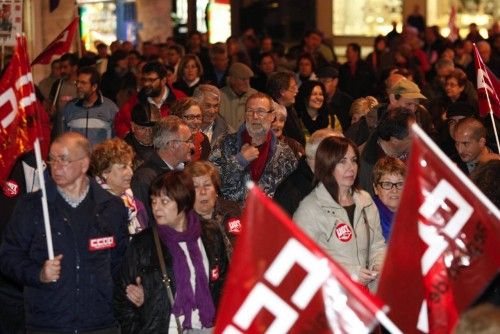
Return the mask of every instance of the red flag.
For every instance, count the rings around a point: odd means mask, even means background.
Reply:
[[[215,333],[331,333],[367,333],[375,323],[375,315],[386,315],[381,311],[382,305],[379,299],[371,295],[354,282],[344,270],[332,260],[312,241],[264,194],[254,186],[250,191],[242,217],[242,231],[237,241],[228,278],[226,282],[216,324]]]
[[[0,81],[0,181],[3,181],[9,174],[18,156],[33,149],[33,142],[40,132],[36,104],[36,99],[31,71],[28,58],[26,44],[26,38],[23,36],[17,36],[17,43],[12,57]]]
[[[31,64],[32,66],[36,64],[49,64],[51,61],[53,56],[57,55],[61,55],[65,53],[69,52],[75,34],[78,26],[78,22],[79,18],[77,16],[45,49],[41,52]]]
[[[480,115],[484,117],[491,113],[500,118],[500,100],[499,96],[500,92],[500,82],[496,77],[484,63],[479,53],[475,44],[474,43],[475,66],[477,74],[477,87],[479,107]]]
[[[455,5],[452,5],[449,20],[448,26],[450,31],[448,37],[449,40],[453,42],[459,38],[459,29],[456,22],[457,20],[457,10]]]
[[[377,294],[392,308],[388,316],[406,333],[450,333],[457,321],[459,314],[469,306],[496,274],[500,265],[500,255],[498,248],[500,237],[500,212],[477,188],[436,146],[417,125],[413,125],[414,136],[411,151],[408,174],[400,205],[401,210],[397,212],[382,274]]]

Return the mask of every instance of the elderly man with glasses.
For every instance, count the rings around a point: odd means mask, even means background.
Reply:
[[[128,214],[120,198],[112,195],[86,175],[90,161],[90,142],[82,135],[75,132],[68,132],[55,139],[50,148],[48,164],[50,168],[51,177],[46,180],[46,189],[55,258],[49,260],[42,208],[42,191],[34,192],[19,201],[6,230],[0,250],[0,266],[2,273],[24,286],[26,329],[28,333],[120,333],[119,326],[113,315],[112,302],[114,281],[118,276],[120,265],[128,243],[128,235],[127,226]]]
[[[184,169],[184,164],[191,161],[194,150],[193,137],[192,133],[188,126],[183,120],[176,116],[167,116],[169,117],[159,119],[153,126],[153,144],[155,151],[134,173],[131,183],[131,187],[135,197],[144,203],[150,217],[152,217],[149,192],[149,189],[154,179],[160,175],[173,170],[180,170]]]
[[[291,149],[276,138],[271,130],[271,124],[275,117],[271,98],[263,93],[256,93],[248,97],[245,108],[245,122],[236,133],[227,135],[218,141],[212,151],[209,159],[219,168],[222,180],[221,189],[222,196],[227,199],[233,200],[241,203],[245,199],[247,191],[246,182],[253,181],[269,196],[273,196],[278,184],[295,169],[297,161]]]

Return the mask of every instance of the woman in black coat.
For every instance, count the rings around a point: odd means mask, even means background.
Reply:
[[[155,222],[152,227],[136,235],[132,240],[126,255],[119,283],[116,288],[115,297],[115,311],[122,328],[122,333],[166,333],[178,331],[178,324],[182,331],[192,329],[199,333],[208,332],[215,324],[215,313],[225,276],[227,264],[227,258],[223,238],[219,228],[211,224],[201,224],[198,216],[192,211],[195,198],[195,191],[192,178],[184,172],[175,171],[163,175],[154,181],[151,187],[152,199],[152,209]],[[173,304],[168,294],[168,289],[162,280],[162,271],[153,233],[157,230],[158,240],[166,266],[166,270],[173,299]]]

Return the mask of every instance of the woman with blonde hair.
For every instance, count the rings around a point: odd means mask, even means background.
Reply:
[[[368,139],[368,135],[375,129],[377,120],[373,116],[377,117],[376,113],[370,112],[379,104],[376,98],[372,96],[366,96],[354,100],[350,108],[349,113],[351,117],[351,125],[344,133],[346,137],[354,141],[358,146],[363,144]]]

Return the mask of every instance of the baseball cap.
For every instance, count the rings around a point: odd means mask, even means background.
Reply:
[[[404,98],[413,99],[427,99],[420,91],[419,87],[413,82],[407,79],[401,79],[394,84],[388,91],[389,94],[399,95]]]

